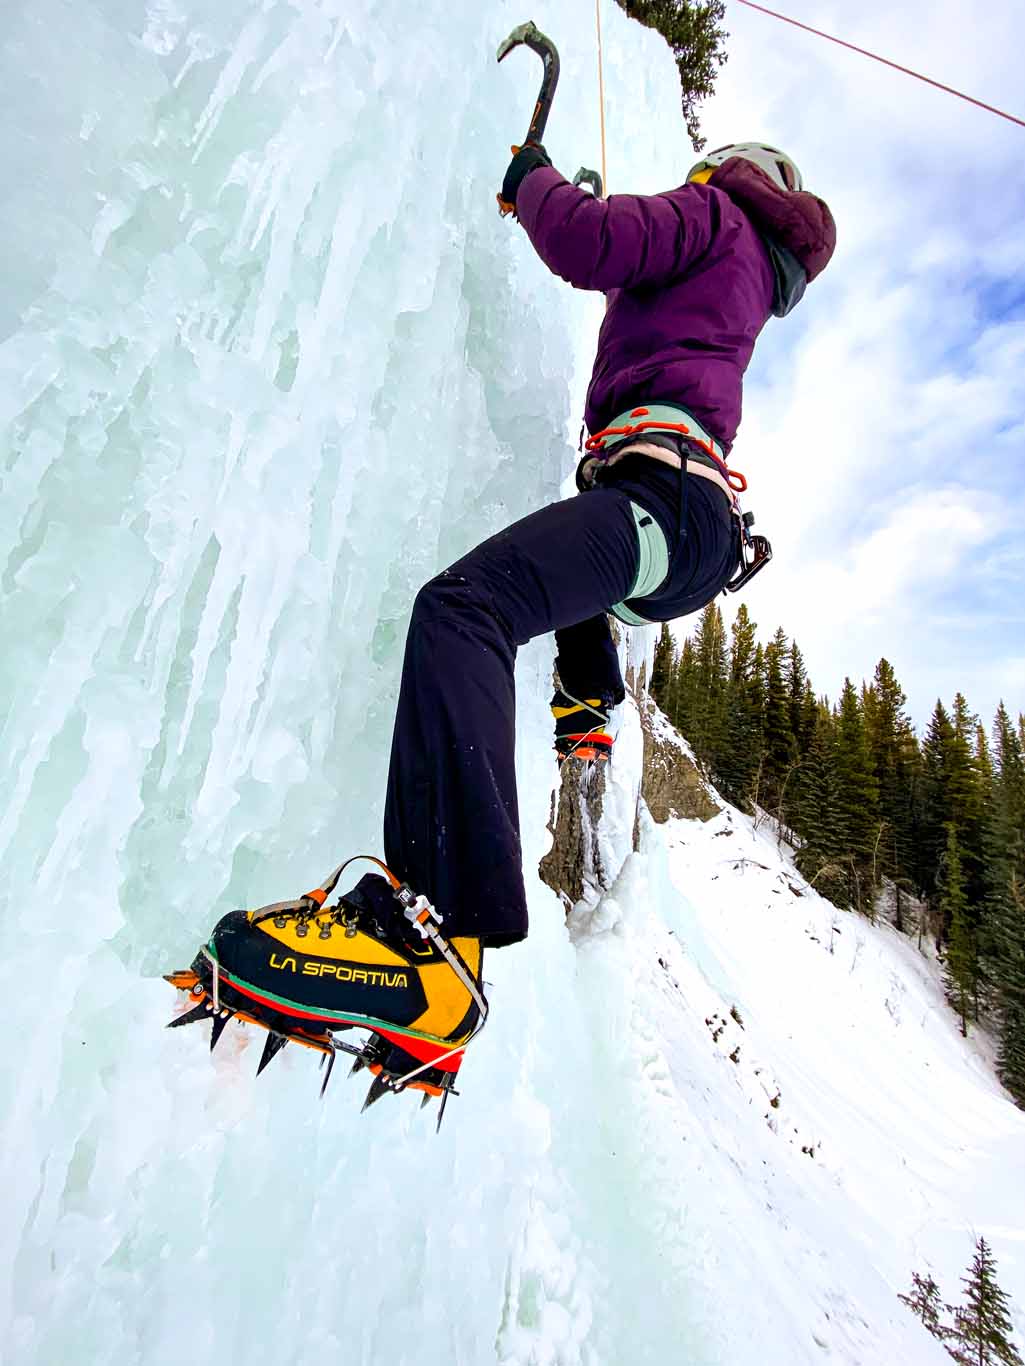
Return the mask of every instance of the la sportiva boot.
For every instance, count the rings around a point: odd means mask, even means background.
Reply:
[[[576,699],[561,689],[557,689],[549,705],[555,720],[555,747],[560,765],[569,757],[582,761],[606,760],[610,757],[614,740],[608,729],[612,700],[608,697]]]
[[[353,1073],[366,1067],[375,1077],[364,1108],[385,1093],[414,1089],[447,1101],[468,1044],[484,1025],[488,1006],[482,992],[480,940],[467,937],[445,939],[440,930],[441,918],[425,897],[418,897],[375,859],[385,876],[369,874],[331,907],[327,903],[346,863],[321,887],[293,902],[277,903],[252,912],[234,911],[222,918],[188,970],[167,975],[168,982],[189,993],[192,1007],[169,1023],[175,1027],[211,1018],[213,1049],[231,1017],[269,1031],[258,1072],[290,1041],[318,1051],[328,1065],[322,1095],[338,1051],[354,1055]],[[354,1028],[368,1030],[369,1038],[358,1046],[335,1037]]]

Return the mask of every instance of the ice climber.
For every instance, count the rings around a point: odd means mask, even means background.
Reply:
[[[409,1085],[444,1095],[485,1007],[480,994],[482,950],[523,940],[528,928],[514,772],[514,663],[519,645],[554,630],[560,688],[553,700],[559,755],[609,753],[608,714],[625,696],[607,614],[632,624],[668,621],[703,609],[745,565],[745,528],[735,496],[744,482],[725,465],[740,420],[742,380],[757,337],[770,316],[785,317],[832,257],[836,231],[827,204],[804,190],[791,158],[760,143],[723,146],[693,166],[684,184],[663,194],[597,199],[560,176],[540,144],[523,146],[508,167],[499,199],[514,211],[544,265],[575,287],[605,293],[607,304],[584,414],[591,437],[576,473],[581,496],[540,509],[475,548],[422,587],[412,609],[393,736],[384,823],[385,871],[368,873],[331,908],[326,901],[342,870],[301,901],[224,917],[190,973],[172,976],[200,1001],[184,1019],[215,1013],[215,1035],[232,1012],[270,1027],[264,1062],[289,1038],[334,1053],[329,1031],[370,1020],[373,1043],[356,1061],[377,1073],[370,1097]],[[441,933],[423,897],[443,916]]]

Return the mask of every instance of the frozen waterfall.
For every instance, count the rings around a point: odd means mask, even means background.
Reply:
[[[254,1040],[234,1026],[211,1056],[201,1030],[165,1033],[175,1000],[160,973],[187,964],[217,916],[295,894],[351,852],[378,852],[385,773],[406,617],[419,584],[487,535],[557,495],[575,459],[571,440],[602,303],[551,278],[493,198],[529,115],[540,68],[529,53],[495,65],[496,44],[529,13],[502,0],[150,0],[35,0],[0,19],[5,117],[0,132],[6,178],[0,359],[0,893],[4,914],[0,1264],[3,1358],[13,1366],[338,1362],[342,1366],[603,1366],[947,1360],[895,1300],[910,1271],[913,1219],[878,1257],[832,1180],[767,1126],[697,1017],[713,998],[728,1012],[732,964],[706,944],[694,921],[713,875],[681,902],[662,835],[641,812],[641,853],[630,855],[640,773],[640,721],[627,708],[603,838],[621,874],[613,893],[566,928],[562,906],[531,874],[531,939],[486,959],[493,1021],[469,1054],[442,1131],[406,1097],[358,1115],[364,1088],[337,1078],[321,1104],[314,1060],[291,1049],[257,1081]],[[635,165],[634,189],[657,190],[679,178],[679,149],[650,135],[658,110],[679,110],[676,72],[664,45],[610,6],[607,64],[619,155]],[[550,0],[531,16],[559,42],[563,75],[546,146],[567,174],[599,157],[591,0]],[[518,673],[521,804],[527,874],[544,852],[554,771],[547,708],[551,641],[523,650]],[[987,1105],[1004,1104],[979,1071]]]

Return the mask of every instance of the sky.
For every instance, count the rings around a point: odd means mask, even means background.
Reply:
[[[744,417],[731,460],[751,481],[747,502],[774,548],[774,562],[742,594],[764,640],[780,625],[801,646],[816,692],[837,699],[845,677],[870,680],[880,656],[889,659],[908,697],[908,711],[921,734],[939,697],[948,705],[959,688],[988,726],[1001,697],[1013,715],[1025,708],[1025,488],[1025,180],[1025,129],[806,32],[734,3],[727,6],[728,60],[699,116],[710,149],[732,141],[763,140],[788,150],[803,172],[806,186],[829,202],[838,225],[837,254],[791,318],[768,322],[746,377]],[[1018,53],[1025,49],[1025,8],[1001,3],[966,22],[964,7],[950,2],[850,5],[790,0],[791,16],[1025,118]],[[667,45],[625,19],[613,0],[603,0],[610,190],[653,192],[682,124],[670,84],[676,72]],[[616,125],[626,131],[638,79],[663,117],[649,121],[650,157],[634,127],[622,156]],[[684,175],[692,159],[683,137],[678,161]],[[739,601],[727,598],[722,605],[729,620]]]

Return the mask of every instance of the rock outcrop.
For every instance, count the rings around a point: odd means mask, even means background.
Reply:
[[[604,764],[582,764],[570,760],[563,766],[558,794],[554,796],[549,827],[553,836],[552,847],[538,865],[541,879],[561,896],[568,909],[589,894],[608,890],[619,870],[603,867],[602,844],[599,833],[609,772]],[[663,824],[671,817],[710,820],[721,811],[710,789],[701,776],[684,742],[630,673],[626,679],[639,714],[643,743],[640,795],[655,821]]]
[[[721,811],[693,760],[677,734],[649,696],[643,696],[638,700],[644,744],[642,788],[641,793],[655,821],[662,824],[672,817],[709,821]]]

